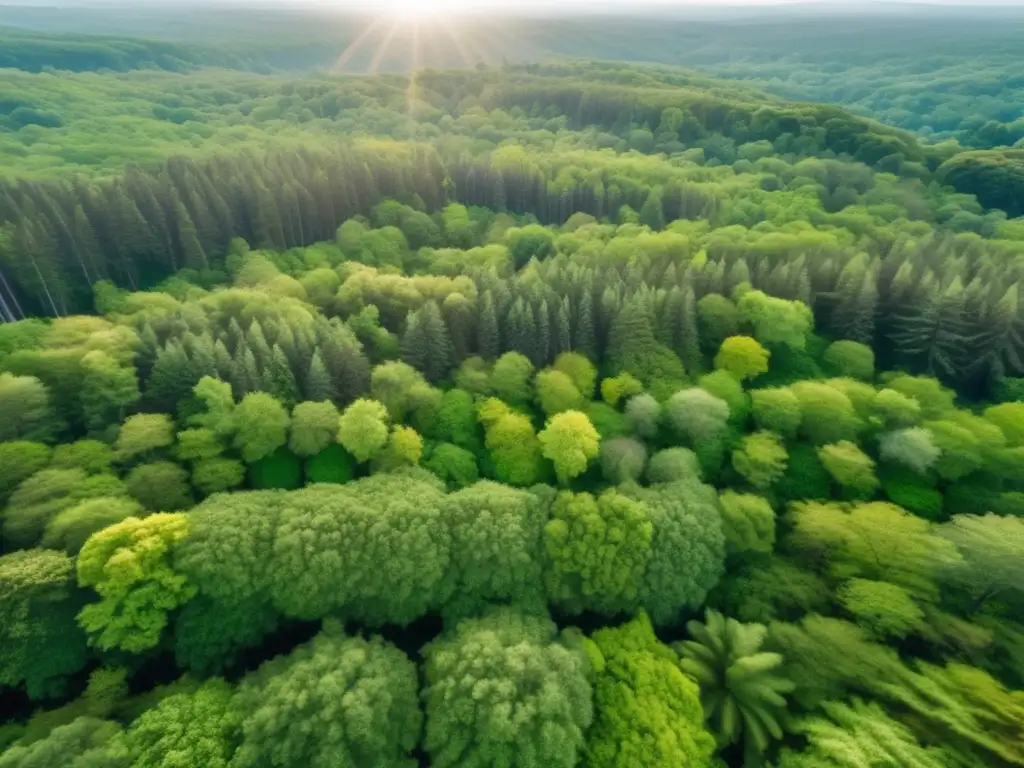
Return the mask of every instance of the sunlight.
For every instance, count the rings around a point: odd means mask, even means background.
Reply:
[[[451,3],[431,2],[427,0],[385,0],[381,5],[384,15],[398,22],[415,22],[427,19],[451,12],[453,8]]]

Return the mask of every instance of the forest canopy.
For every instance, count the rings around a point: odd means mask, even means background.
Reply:
[[[212,59],[216,18],[194,39],[90,38],[100,19],[65,46],[53,31],[17,32],[0,75],[0,673],[0,767],[591,766],[1005,768],[1024,765],[1024,228],[1017,149],[962,149],[828,104],[798,102],[666,66],[568,60],[359,76],[300,72],[288,49],[298,21],[282,22],[280,45],[239,60],[236,36]],[[269,34],[260,15],[239,22],[239,34]],[[125,27],[147,35],[144,13]]]

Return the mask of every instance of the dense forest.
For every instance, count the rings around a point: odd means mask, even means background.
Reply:
[[[287,63],[300,21],[282,14],[278,47],[242,55],[244,36],[269,33],[270,11],[244,18],[213,59],[220,27],[167,18],[164,38],[145,28],[107,29],[94,17],[72,41],[37,8],[0,14],[38,21],[5,37],[0,95],[0,768],[310,768],[380,766],[582,768],[1011,768],[1024,763],[1024,150],[888,116],[876,105],[859,115],[788,84],[758,92],[775,74],[729,80],[661,64],[520,61],[367,75],[286,71],[320,66],[316,37],[303,64]],[[642,20],[605,30],[609,40],[634,40]],[[791,40],[763,32],[763,52]],[[554,33],[516,20],[538,40]]]

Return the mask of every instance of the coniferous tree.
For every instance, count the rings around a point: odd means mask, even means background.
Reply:
[[[324,364],[319,351],[314,351],[305,379],[304,395],[306,400],[315,402],[332,401],[337,398],[337,392]]]
[[[491,292],[487,291],[483,294],[477,331],[477,350],[480,356],[487,360],[495,360],[501,354],[501,343],[495,304]]]
[[[299,389],[288,359],[279,345],[275,344],[272,350],[270,364],[264,368],[261,378],[262,390],[272,395],[288,408],[293,407],[299,398]]]

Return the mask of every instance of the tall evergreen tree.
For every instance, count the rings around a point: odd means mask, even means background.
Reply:
[[[477,350],[480,356],[488,360],[495,360],[501,354],[501,343],[495,304],[491,292],[487,290],[482,297],[477,330]]]
[[[315,402],[332,401],[336,399],[337,393],[333,383],[324,363],[319,351],[314,351],[305,379],[304,395],[306,400]]]

